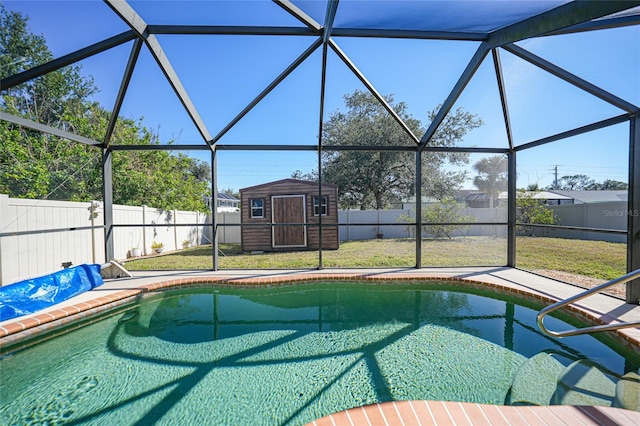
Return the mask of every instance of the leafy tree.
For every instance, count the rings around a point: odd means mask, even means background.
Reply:
[[[497,198],[500,191],[506,190],[508,178],[507,173],[507,160],[505,156],[497,155],[487,158],[483,158],[474,164],[473,167],[479,174],[474,178],[474,185],[479,189],[485,192],[489,197],[489,207],[494,208],[494,202]]]
[[[596,182],[588,176],[583,174],[578,174],[574,175],[570,175],[562,176],[558,184],[557,189],[552,186],[547,189],[554,189],[570,191],[579,190],[584,190],[588,188]]]
[[[86,180],[96,174],[91,170],[78,170],[81,165],[100,164],[99,152],[87,146],[16,126],[0,120],[0,191],[15,196],[42,198],[53,190],[64,193],[66,199],[77,200],[82,198],[81,194],[87,187],[96,186]],[[0,109],[14,115],[20,116],[48,125],[79,133],[81,129],[77,126],[93,107],[87,100],[96,90],[92,80],[81,77],[79,66],[69,66],[2,92],[0,100]],[[53,59],[43,37],[34,35],[29,32],[26,19],[17,12],[8,11],[0,3],[0,77],[5,77]]]
[[[602,182],[597,182],[586,175],[582,174],[573,175],[563,176],[559,182],[558,188],[556,188],[552,185],[546,188],[550,190],[556,189],[569,191],[580,190],[627,190],[629,185],[625,182],[615,180],[607,179]]]
[[[80,66],[70,65],[37,78],[5,91],[1,104],[7,112],[13,113],[47,125],[63,127],[66,119],[83,114],[89,106],[86,100],[97,91],[92,78],[82,77]],[[5,10],[4,5],[0,4],[0,77],[6,77],[52,60],[53,56],[47,46],[43,36],[30,33],[27,19],[18,12]],[[76,130],[71,127],[64,130]]]
[[[410,138],[372,94],[358,90],[344,96],[346,112],[335,111],[322,127],[324,145],[347,146],[372,146],[374,151],[323,151],[322,164],[323,181],[338,184],[341,208],[355,207],[380,209],[415,193],[415,153],[392,151],[375,151],[376,147],[399,146],[415,146],[415,142]],[[461,185],[465,177],[464,172],[443,171],[442,166],[447,163],[460,164],[468,163],[468,155],[456,153],[437,153],[427,152],[422,154],[423,186],[431,196],[442,198]],[[460,109],[448,115],[431,142],[430,146],[453,146],[470,130],[483,124],[480,119]],[[420,121],[409,114],[405,102],[394,102],[393,96],[389,95],[384,98],[415,135],[423,135],[424,129]],[[428,118],[433,121],[436,111],[431,111]],[[318,174],[311,172],[310,177]]]
[[[584,189],[591,190],[628,190],[629,186],[628,183],[615,180],[607,179],[601,183],[594,183],[590,185]]]
[[[121,204],[147,205],[167,209],[173,209],[205,211],[206,207],[203,195],[208,193],[208,182],[198,181],[194,175],[190,173],[190,167],[195,160],[182,154],[174,155],[164,151],[140,151],[128,152],[116,151],[113,157],[114,162],[113,167],[119,171],[114,177],[114,203]]]
[[[537,192],[541,190],[538,183],[532,183],[534,184],[529,184],[526,189],[528,191],[533,191]]]
[[[516,223],[525,225],[528,224],[541,224],[552,225],[557,223],[557,219],[553,211],[544,205],[544,199],[535,198],[535,193],[520,190],[516,195]],[[533,235],[533,227],[522,226],[517,228],[520,235]]]
[[[0,120],[0,191],[13,197],[61,199],[75,201],[88,201],[102,198],[101,149],[20,127]],[[114,202],[118,204],[147,205],[167,209],[206,210],[203,195],[209,192],[210,169],[208,164],[181,154],[175,155],[165,151],[131,151],[115,153],[113,166]],[[0,110],[99,141],[103,141],[111,113],[89,98],[97,91],[92,78],[82,76],[80,66],[69,66],[1,92]],[[53,59],[43,37],[34,35],[29,32],[26,18],[17,12],[7,11],[0,2],[0,77],[6,77]],[[119,118],[112,139],[112,144],[160,144],[158,136],[138,122]]]
[[[293,179],[302,180],[312,182],[317,182],[318,178],[317,177],[317,170],[313,170],[313,171],[308,173],[304,173],[299,170],[294,170],[296,171],[292,172],[290,178]]]
[[[205,182],[210,181],[211,177],[211,168],[209,164],[210,163],[194,160],[191,165],[190,163],[189,169],[189,173],[194,176],[197,181],[201,181]]]

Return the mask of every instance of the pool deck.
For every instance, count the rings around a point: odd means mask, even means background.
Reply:
[[[85,317],[116,304],[126,303],[141,293],[186,285],[215,282],[233,285],[276,285],[288,282],[324,279],[365,280],[374,282],[392,280],[438,279],[462,285],[484,286],[502,292],[514,292],[527,295],[546,302],[551,302],[575,295],[584,289],[517,269],[504,267],[432,268],[285,270],[171,271],[135,271],[132,277],[106,279],[102,286],[32,315],[0,322],[0,348]],[[360,407],[327,416],[310,423],[317,425],[427,425],[431,424],[446,425],[559,425],[640,425],[640,412],[604,407],[551,406],[547,407],[517,407],[434,401],[401,401]],[[640,306],[627,304],[622,300],[602,294],[595,294],[570,306],[570,310],[601,324],[640,320]],[[616,332],[631,349],[640,350],[640,328],[626,328]]]

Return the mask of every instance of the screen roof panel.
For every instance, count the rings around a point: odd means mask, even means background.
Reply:
[[[213,0],[156,0],[152,1],[138,0],[129,0],[129,4],[142,18],[149,25],[198,25],[263,26],[301,26],[300,22],[270,0],[231,1]]]
[[[394,30],[448,31],[455,32],[490,32],[547,11],[566,3],[567,0],[514,1],[496,0],[433,1],[429,0],[401,1],[379,1],[341,0],[338,7],[334,27],[383,29]]]
[[[101,1],[71,1],[67,0],[49,1],[39,0],[27,1],[5,0],[1,2],[7,10],[19,12],[26,17],[29,30],[34,34],[43,36],[54,58],[57,58],[121,33],[129,30],[128,26]]]

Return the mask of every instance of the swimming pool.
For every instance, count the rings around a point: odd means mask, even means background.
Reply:
[[[2,370],[0,424],[57,423],[148,424],[200,423],[207,424],[300,424],[346,408],[388,400],[427,399],[503,404],[538,403],[547,396],[551,402],[587,401],[587,405],[611,405],[610,385],[623,374],[638,373],[639,356],[610,340],[599,340],[593,336],[580,336],[559,340],[543,335],[535,325],[535,315],[540,306],[503,295],[441,284],[372,284],[367,283],[323,283],[239,289],[210,286],[152,294],[60,336],[6,355],[0,362]],[[567,389],[548,393],[542,372],[557,369],[568,373],[589,369],[583,376],[598,386],[598,395]],[[549,318],[549,326],[561,330],[569,319]]]

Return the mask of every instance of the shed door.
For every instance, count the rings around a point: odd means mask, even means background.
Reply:
[[[296,195],[294,196],[272,196],[272,220],[273,224],[284,223],[290,224],[295,223],[305,224],[305,195]],[[306,247],[306,226],[273,226],[272,231],[273,239],[272,243],[273,247]]]

